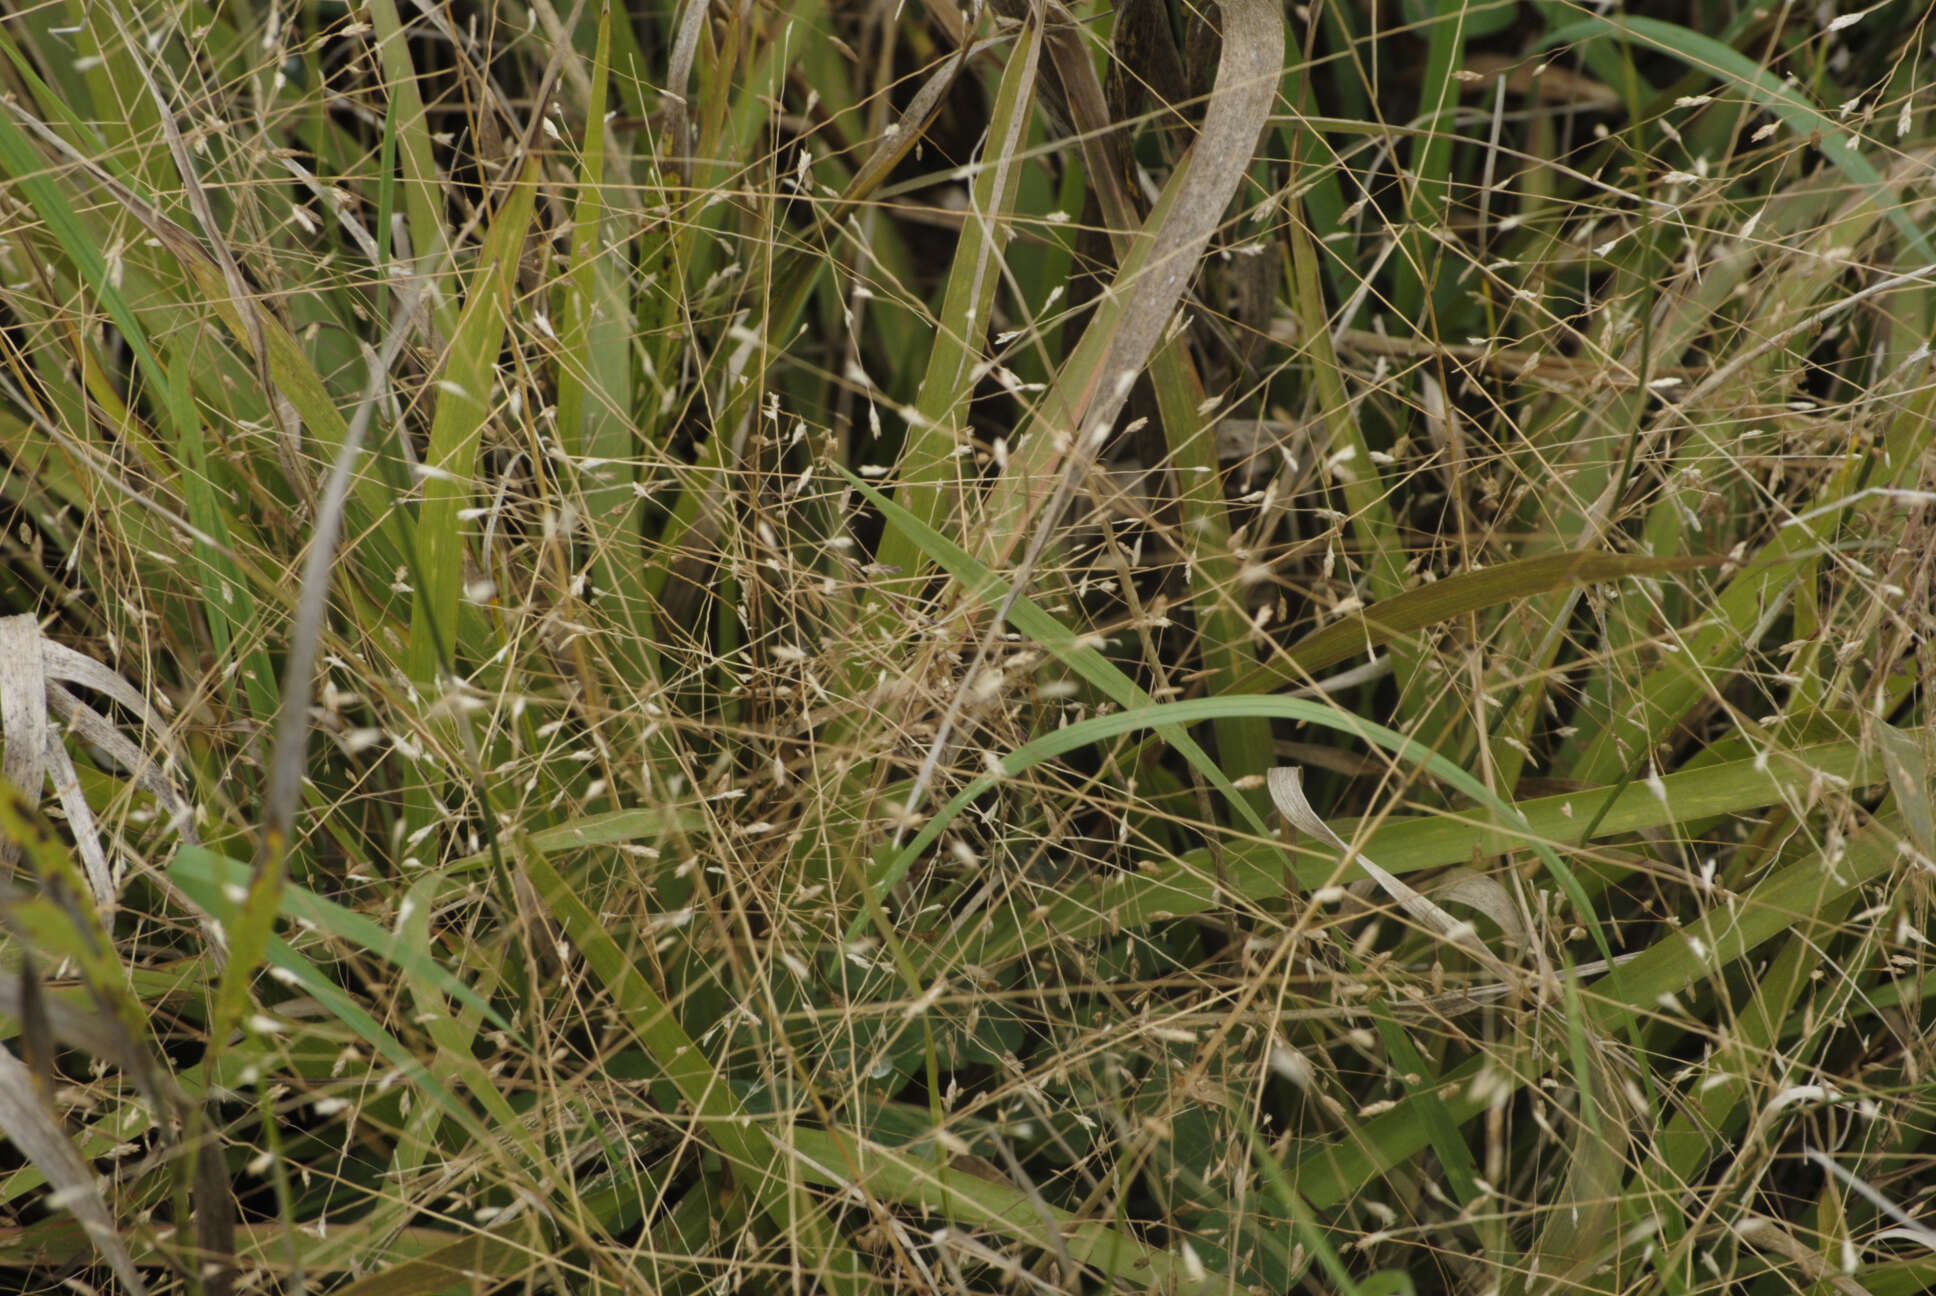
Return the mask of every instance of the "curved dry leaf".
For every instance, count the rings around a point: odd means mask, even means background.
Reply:
[[[168,826],[190,845],[198,844],[191,803],[157,763],[113,721],[63,686],[69,683],[100,693],[136,714],[147,733],[166,734],[165,719],[139,691],[105,665],[43,636],[36,618],[26,614],[0,619],[0,745],[4,746],[3,772],[7,780],[37,802],[50,776],[74,838],[93,901],[104,923],[110,923],[119,897],[101,834],[60,730],[49,721],[56,720],[120,767],[137,787],[152,794],[168,818]],[[0,873],[10,872],[18,853],[14,844],[0,841]]]
[[[48,724],[50,691],[38,622],[31,614],[0,619],[0,740],[5,747],[4,770],[7,781],[37,802],[50,775],[73,832],[93,901],[104,922],[111,922],[117,894],[95,822],[59,732]],[[18,858],[17,844],[0,842],[0,865],[9,874]]]
[[[1734,1222],[1730,1227],[1736,1236],[1757,1250],[1778,1256],[1792,1265],[1814,1283],[1829,1285],[1844,1296],[1868,1296],[1868,1289],[1834,1267],[1818,1252],[1774,1220],[1763,1215],[1749,1214]]]
[[[110,720],[91,708],[59,684],[51,681],[45,686],[49,710],[82,739],[116,761],[139,788],[152,794],[169,817],[168,827],[179,834],[188,845],[199,845],[191,805],[157,763],[152,760]]]
[[[1518,905],[1500,882],[1464,867],[1453,868],[1433,882],[1429,893],[1440,903],[1458,903],[1477,911],[1492,920],[1515,946],[1524,950],[1532,944],[1530,928]]]
[[[675,174],[681,183],[689,183],[691,158],[690,115],[687,97],[700,36],[711,7],[711,0],[689,0],[681,18],[669,65],[666,92],[668,100],[665,132],[672,150],[672,157],[660,160],[670,178]]]
[[[999,482],[991,512],[999,521],[992,531],[1012,538],[1029,533],[1028,545],[922,761],[904,806],[911,810],[920,803],[995,641],[1061,521],[1078,479],[1126,404],[1135,379],[1153,356],[1230,202],[1242,183],[1276,98],[1283,50],[1283,15],[1275,0],[1226,0],[1221,6],[1226,26],[1221,58],[1201,131],[1118,270],[1105,301],[1121,304],[1100,309],[1030,423],[1027,458],[1014,460]],[[1053,479],[1053,495],[1038,507],[1038,486]]]
[[[0,1130],[43,1175],[54,1191],[53,1201],[74,1215],[127,1290],[137,1296],[144,1296],[147,1290],[103,1200],[96,1177],[42,1102],[30,1071],[6,1049],[0,1047]]]
[[[1276,99],[1283,49],[1282,10],[1261,0],[1227,0],[1222,6],[1226,29],[1218,71],[1199,134],[1184,165],[1168,219],[1143,233],[1150,246],[1147,260],[1139,266],[1127,260],[1113,291],[1128,290],[1127,304],[1091,392],[1093,399],[1081,422],[1087,432],[1113,423],[1129,396],[1129,379],[1142,370],[1161,338],[1229,204],[1241,184]]]
[[[143,695],[105,665],[57,642],[43,638],[39,640],[43,672],[52,680],[76,684],[104,694],[128,708],[149,725],[160,727],[164,722],[160,712],[151,706]]]
[[[1301,768],[1281,765],[1267,772],[1267,784],[1273,803],[1296,830],[1328,844],[1355,861],[1415,922],[1439,935],[1475,959],[1503,981],[1513,985],[1522,980],[1514,969],[1491,952],[1478,938],[1471,925],[1457,919],[1408,884],[1344,842],[1310,806],[1301,788]]]

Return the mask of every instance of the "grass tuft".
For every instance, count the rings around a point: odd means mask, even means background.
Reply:
[[[1927,6],[1600,9],[1424,0],[1286,8],[1264,0],[457,6],[13,6],[0,25],[0,773],[0,1287],[190,1293],[787,1292],[1911,1293],[1933,1286],[1932,640],[1936,633],[1936,211]]]

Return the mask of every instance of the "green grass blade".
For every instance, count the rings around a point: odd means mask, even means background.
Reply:
[[[1528,832],[1505,831],[1497,822],[1445,812],[1426,817],[1337,822],[1332,826],[1347,842],[1362,839],[1361,850],[1398,875],[1528,848],[1535,839],[1563,848],[1581,844],[1590,824],[1596,840],[1743,813],[1803,797],[1817,778],[1840,780],[1861,789],[1885,778],[1879,759],[1859,743],[1844,741],[1806,747],[1773,760],[1757,757],[1665,775],[1657,789],[1633,785],[1617,788],[1587,788],[1520,804]],[[1000,921],[964,942],[935,947],[924,960],[923,975],[964,963],[993,967],[1053,941],[1087,939],[1120,928],[1138,928],[1165,916],[1181,918],[1210,911],[1234,898],[1257,902],[1282,893],[1285,883],[1282,848],[1257,849],[1238,842],[1224,850],[1225,891],[1219,887],[1208,851],[1198,850],[1139,875],[1075,884],[1049,904],[1039,922]],[[1335,860],[1327,852],[1295,866],[1293,877],[1305,889],[1321,886],[1336,870]],[[1593,811],[1604,804],[1607,811],[1592,825]]]
[[[1819,858],[1806,859],[1769,878],[1736,905],[1714,909],[1697,922],[1655,944],[1631,962],[1595,980],[1583,996],[1595,1029],[1610,1035],[1658,1008],[1663,996],[1681,992],[1696,981],[1714,975],[1811,911],[1810,901],[1823,891],[1826,877]],[[1366,1123],[1357,1139],[1308,1151],[1293,1167],[1295,1179],[1315,1208],[1325,1209],[1348,1199],[1361,1185],[1413,1154],[1427,1142],[1423,1124],[1407,1101]],[[1504,1074],[1489,1058],[1476,1057],[1445,1076],[1443,1101],[1452,1118],[1463,1124],[1487,1109],[1498,1084],[1526,1084],[1524,1073]],[[1873,879],[1889,869],[1895,854],[1885,831],[1867,830],[1849,842],[1829,891],[1840,895]],[[1495,1078],[1490,1085],[1474,1086],[1474,1078],[1488,1069]]]
[[[1123,706],[1149,706],[1153,700],[1135,682],[1072,631],[1028,599],[1017,597],[1009,607],[1009,620],[1032,641],[1054,654],[1110,699]],[[852,485],[915,543],[926,556],[962,584],[969,593],[986,606],[999,606],[1008,599],[1009,585],[967,551],[930,528],[862,479],[843,468],[842,473]],[[1215,761],[1178,726],[1159,726],[1157,734],[1176,748],[1237,810],[1261,836],[1269,832],[1249,801],[1232,785]],[[898,875],[876,881],[880,887],[891,886]]]
[[[959,1173],[945,1174],[932,1160],[847,1135],[796,1127],[790,1138],[809,1177],[832,1188],[856,1187],[873,1198],[944,1213],[964,1225],[1018,1238],[1047,1252],[1054,1249],[1038,1207],[1023,1191]],[[1181,1255],[1148,1245],[1131,1232],[1080,1218],[1061,1210],[1050,1210],[1063,1242],[1076,1260],[1135,1290],[1188,1291],[1205,1282],[1216,1282],[1223,1276],[1207,1271],[1192,1278]]]
[[[1079,721],[1036,738],[1002,757],[997,768],[977,778],[928,819],[887,868],[888,883],[899,878],[970,804],[993,787],[1041,763],[1103,739],[1150,728],[1187,725],[1226,716],[1251,715],[1298,721],[1348,734],[1434,776],[1481,803],[1523,837],[1528,847],[1538,854],[1574,904],[1587,931],[1596,933],[1600,923],[1573,873],[1512,805],[1493,794],[1472,776],[1404,735],[1328,706],[1298,699],[1252,696],[1144,705]]]
[[[1719,41],[1681,25],[1636,15],[1616,19],[1591,17],[1550,32],[1538,45],[1546,49],[1595,35],[1618,34],[1646,47],[1679,58],[1693,68],[1724,78],[1781,119],[1800,139],[1817,141],[1816,147],[1858,187],[1869,194],[1876,207],[1925,261],[1936,265],[1936,248],[1895,197],[1874,164],[1848,142],[1848,127],[1813,105],[1780,76]]]
[[[957,450],[967,429],[968,406],[976,384],[1000,274],[1000,260],[1009,235],[1007,224],[1019,186],[1042,41],[1041,23],[1032,20],[1025,25],[1005,67],[972,188],[971,212],[952,262],[934,340],[896,472],[898,502],[930,533],[942,528],[950,499],[959,497],[965,483]],[[891,524],[881,542],[878,559],[918,589],[925,556],[918,538],[902,528]]]
[[[859,1291],[855,1276],[866,1271],[835,1234],[822,1208],[797,1187],[790,1166],[781,1162],[764,1127],[741,1113],[730,1088],[666,1004],[598,920],[538,851],[523,851],[523,864],[541,902],[552,912],[610,994],[621,1017],[637,1035],[658,1068],[690,1106],[697,1124],[733,1165],[735,1174],[777,1227],[790,1236],[797,1230],[804,1262],[835,1289]]]
[[[1405,635],[1474,611],[1499,606],[1548,591],[1713,565],[1721,560],[1696,557],[1657,557],[1580,551],[1520,559],[1475,571],[1462,572],[1385,599],[1361,611],[1352,612],[1311,633],[1256,668],[1241,681],[1243,692],[1257,692],[1274,685],[1298,686],[1309,683],[1315,673],[1392,642]]]
[[[408,944],[366,917],[294,883],[285,883],[280,897],[279,916],[322,932],[390,963],[414,978],[423,980],[516,1037],[515,1028],[469,986],[441,965],[428,949]],[[253,872],[248,864],[199,847],[182,847],[169,865],[170,876],[187,890],[216,899],[248,884]]]

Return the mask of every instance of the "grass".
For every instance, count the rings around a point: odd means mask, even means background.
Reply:
[[[0,15],[0,634],[0,1288],[148,1292],[791,1292],[1912,1293],[1936,1284],[1931,667],[1936,133],[1925,6],[1891,0],[1854,12],[1664,3],[1636,13],[1560,4],[1086,6],[370,4],[13,7]]]

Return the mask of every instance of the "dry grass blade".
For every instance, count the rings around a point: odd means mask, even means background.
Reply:
[[[671,146],[671,155],[661,160],[669,175],[687,184],[692,180],[692,146],[688,95],[700,39],[714,0],[687,0],[678,25],[676,38],[672,49],[667,86],[666,136]]]
[[[92,898],[105,921],[111,921],[119,896],[94,813],[83,794],[71,758],[58,732],[49,725],[50,712],[129,771],[134,783],[155,795],[176,829],[192,842],[194,830],[189,804],[156,765],[112,723],[60,685],[63,680],[101,691],[139,714],[154,732],[165,732],[144,698],[106,667],[60,645],[45,641],[33,615],[0,618],[0,742],[4,742],[6,780],[34,798],[50,774],[80,852]],[[0,842],[0,864],[11,865],[18,857],[18,845]]]
[[[38,622],[30,615],[21,615],[0,619],[0,763],[0,773],[6,781],[30,795],[37,795],[45,779],[45,761],[48,743],[46,688],[43,676]],[[0,842],[0,878],[11,874],[19,859],[20,847],[8,839]]]
[[[203,246],[216,265],[227,288],[230,306],[244,323],[258,379],[281,437],[278,446],[287,480],[304,498],[310,494],[310,483],[300,467],[301,433],[292,407],[280,391],[274,375],[268,341],[257,299],[247,282],[200,179],[199,171],[167,95],[155,79],[149,61],[137,59],[133,63],[155,104],[167,146],[183,184],[183,192],[203,232]],[[132,48],[136,43],[117,8],[107,11],[125,44]]]
[[[28,1069],[4,1049],[0,1049],[0,1129],[27,1160],[40,1170],[55,1191],[55,1203],[74,1215],[127,1290],[135,1296],[145,1296],[147,1289],[100,1194],[97,1177],[82,1159],[45,1105],[45,1098]]]
[[[1223,7],[1227,28],[1218,72],[1200,135],[1122,265],[1112,293],[1122,303],[1106,325],[1100,314],[1043,404],[1029,437],[1027,457],[1016,461],[1004,484],[1018,483],[1007,507],[997,504],[998,537],[1030,536],[1009,588],[989,624],[973,660],[939,725],[905,803],[909,811],[919,804],[953,733],[954,725],[998,635],[1057,528],[1075,485],[1109,432],[1194,277],[1204,251],[1243,179],[1275,100],[1283,45],[1282,17],[1277,7],[1262,0],[1232,0]],[[1036,509],[1025,508],[1040,479],[1034,474],[1063,459],[1051,497]]]
[[[1346,843],[1311,807],[1302,790],[1302,771],[1296,767],[1282,766],[1271,769],[1266,777],[1273,803],[1296,831],[1318,838],[1359,866],[1413,919],[1475,959],[1508,985],[1521,982],[1521,974],[1485,946],[1469,923],[1456,919],[1442,907]],[[1521,933],[1530,929],[1522,919],[1513,925]]]

